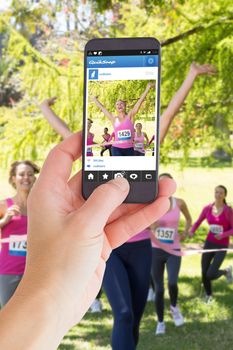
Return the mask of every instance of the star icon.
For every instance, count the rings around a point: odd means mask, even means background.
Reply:
[[[105,173],[106,174],[101,175],[103,176],[103,180],[107,180],[109,175]]]

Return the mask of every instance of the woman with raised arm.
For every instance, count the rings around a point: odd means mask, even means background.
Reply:
[[[92,100],[97,106],[111,122],[113,126],[115,135],[115,140],[112,146],[112,156],[134,156],[134,117],[138,112],[150,89],[156,85],[153,83],[148,83],[145,90],[132,109],[127,113],[126,110],[126,102],[122,100],[118,100],[115,105],[117,112],[116,116],[112,113],[107,110],[99,101],[96,97],[92,97]]]
[[[124,244],[118,248],[113,250],[106,265],[106,271],[104,276],[103,285],[105,291],[112,309],[114,320],[112,335],[112,350],[135,350],[139,340],[139,329],[140,323],[146,304],[150,280],[151,270],[152,252],[150,239],[151,229],[147,228],[130,239]],[[184,82],[169,104],[161,119],[161,125],[160,142],[162,142],[167,132],[172,121],[189,92],[196,77],[200,74],[211,74],[215,71],[213,67],[209,65],[199,66],[196,64],[192,64],[189,72]]]
[[[223,276],[225,276],[228,282],[232,283],[232,267],[230,266],[224,269],[220,269],[226,255],[226,251],[222,251],[221,248],[228,248],[231,236],[233,235],[233,212],[232,208],[228,206],[226,202],[227,191],[226,186],[220,185],[215,188],[215,198],[214,202],[204,207],[198,219],[192,227],[190,233],[192,236],[204,220],[207,220],[209,227],[209,231],[204,244],[204,249],[216,249],[217,251],[213,252],[209,252],[202,255],[201,265],[202,269],[202,280],[206,295],[206,303],[210,302],[212,299],[212,287],[211,282]]]
[[[35,174],[39,172],[39,168],[35,164],[30,161],[16,161],[11,166],[9,176],[9,183],[13,186],[17,193],[11,198],[0,201],[0,221],[1,239],[12,239],[11,243],[3,243],[0,252],[0,306],[3,307],[13,295],[18,285],[22,278],[24,272],[26,259],[26,241],[14,241],[14,239],[27,234],[27,199],[30,191],[36,179]]]
[[[126,106],[125,101],[120,100],[116,102],[116,108],[118,112],[118,116],[115,116],[106,110],[96,97],[91,98],[107,117],[111,120],[112,124],[116,123],[116,128],[114,128],[114,140],[112,150],[115,149],[115,153],[111,155],[121,155],[127,153],[123,155],[134,155],[133,138],[134,133],[133,120],[134,117],[137,113],[151,88],[155,85],[149,82],[147,87],[131,111],[126,115]],[[171,123],[192,87],[193,84],[197,76],[207,74],[214,74],[216,71],[214,67],[208,64],[200,65],[192,62],[189,72],[182,85],[172,99],[167,108],[161,116],[160,129],[160,142],[162,142],[169,128]],[[44,116],[55,131],[64,139],[71,135],[72,133],[66,123],[53,112],[52,107],[57,99],[55,97],[44,100],[40,106],[40,108]],[[122,123],[126,123],[126,128],[124,128]],[[123,132],[119,129],[123,127]],[[121,140],[118,139],[118,134]],[[116,146],[114,148],[114,141]]]

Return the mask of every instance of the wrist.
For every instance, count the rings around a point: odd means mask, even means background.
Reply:
[[[189,75],[192,79],[195,79],[198,75],[198,73],[196,69],[191,66],[189,72],[188,76]]]
[[[43,101],[39,106],[41,110],[45,109],[50,108],[50,107],[47,101]]]
[[[21,282],[14,295],[15,299],[14,302],[19,305],[23,309],[28,310],[28,312],[38,312],[38,318],[42,320],[47,325],[56,327],[56,332],[62,336],[69,329],[69,325],[64,322],[66,315],[63,306],[66,301],[59,299],[59,294],[56,288],[46,282],[46,287],[41,283],[38,284],[33,277],[26,273],[25,274]],[[39,310],[38,305],[40,305]]]
[[[64,334],[69,330],[63,324],[63,316],[59,314],[59,310],[55,305],[54,301],[47,297],[49,296],[40,290],[36,290],[32,292],[31,288],[27,289],[27,286],[22,283],[21,282],[16,292],[9,302],[0,313],[1,328],[0,329],[0,348],[4,348],[10,350],[20,349],[29,350],[38,350],[47,348],[56,350]],[[10,335],[14,334],[13,339]],[[16,346],[15,339],[17,339],[17,344]]]

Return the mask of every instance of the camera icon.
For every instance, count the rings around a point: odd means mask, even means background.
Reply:
[[[114,178],[125,177],[126,175],[126,173],[124,172],[118,172],[114,174]]]

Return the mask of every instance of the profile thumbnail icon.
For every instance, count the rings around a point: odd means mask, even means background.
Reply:
[[[89,72],[89,80],[94,80],[98,79],[98,69],[90,69]]]

